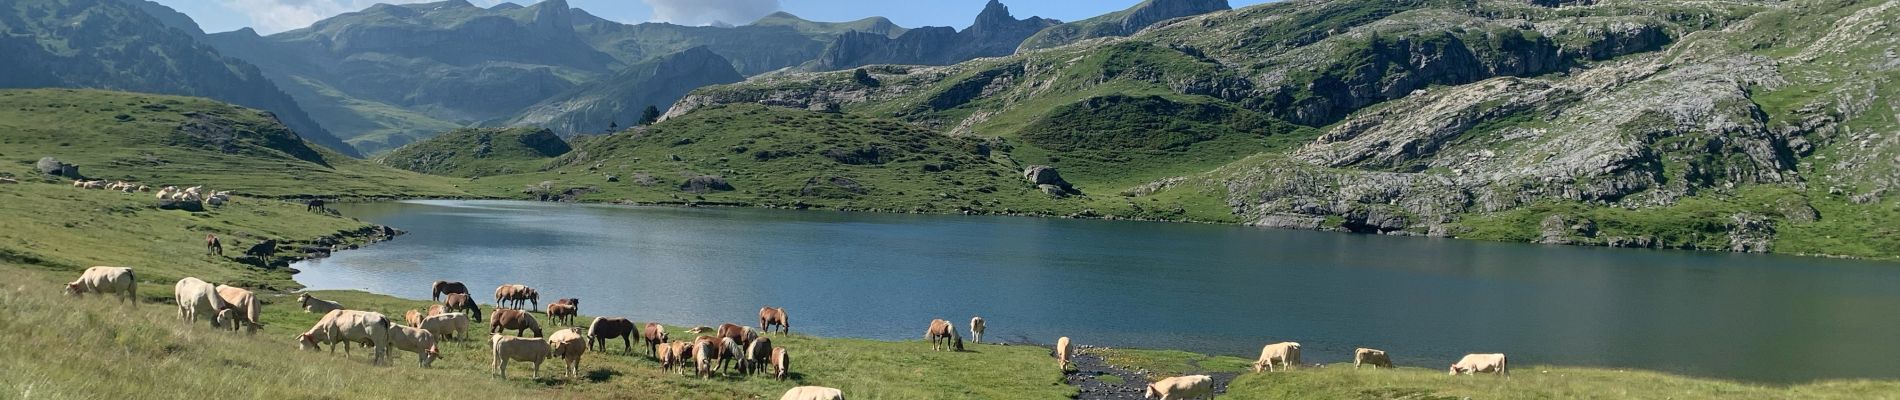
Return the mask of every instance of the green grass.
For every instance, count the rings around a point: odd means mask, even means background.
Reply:
[[[132,181],[153,185],[197,186],[259,196],[430,197],[466,196],[448,184],[451,179],[406,172],[347,157],[304,142],[265,113],[204,99],[90,90],[0,90],[0,141],[0,171],[23,176],[38,175],[33,163],[47,155],[81,167],[81,173],[93,178]]]
[[[1900,393],[1900,384],[1891,382],[1851,381],[1825,382],[1787,387],[1771,387],[1716,380],[1691,378],[1652,372],[1538,366],[1532,365],[1515,367],[1508,378],[1492,376],[1469,376],[1449,377],[1443,370],[1419,368],[1375,369],[1355,370],[1347,363],[1327,365],[1323,368],[1304,368],[1285,373],[1244,374],[1231,383],[1225,398],[1244,399],[1554,399],[1889,399]]]
[[[377,162],[393,167],[427,174],[460,177],[475,177],[512,174],[539,171],[551,160],[572,150],[569,144],[547,129],[533,128],[468,128],[448,132],[431,139],[405,146],[378,158]]]

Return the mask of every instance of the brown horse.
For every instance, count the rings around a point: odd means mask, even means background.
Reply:
[[[598,317],[591,322],[587,331],[590,341],[590,346],[594,346],[603,353],[607,351],[608,340],[615,338],[621,338],[627,352],[631,354],[631,339],[637,334],[635,322],[622,318]],[[647,342],[650,354],[654,347],[652,342]]]
[[[959,333],[956,331],[951,323],[942,319],[934,319],[931,323],[925,335],[926,339],[931,341],[936,351],[942,351],[944,342],[948,342],[955,351],[963,351],[964,347]]]
[[[570,326],[574,326],[574,319],[577,314],[577,311],[574,306],[563,304],[550,304],[546,310],[545,314],[549,317],[551,323],[559,324],[564,323]]]
[[[446,297],[443,305],[449,310],[455,312],[463,312],[468,314],[477,322],[481,322],[480,316],[483,315],[478,303],[477,305],[468,294],[451,294]]]
[[[206,246],[207,254],[210,255],[223,256],[223,249],[220,238],[214,234],[209,234],[206,239]]]
[[[647,323],[645,327],[642,337],[650,352],[657,357],[659,352],[656,351],[656,347],[665,345],[668,341],[668,336],[661,324],[657,323]]]
[[[432,286],[432,301],[440,301],[442,295],[455,294],[468,294],[469,290],[463,282],[445,281],[436,281]]]
[[[537,320],[530,314],[524,311],[507,309],[498,309],[493,312],[490,323],[490,334],[500,333],[506,330],[517,330],[516,336],[522,336],[523,331],[532,331],[535,337],[543,337],[543,332]]]
[[[760,330],[767,333],[771,332],[770,326],[776,325],[780,327],[782,333],[789,334],[789,321],[786,312],[783,308],[775,307],[762,307],[759,312]]]
[[[510,307],[516,309],[521,309],[522,303],[527,302],[531,304],[535,308],[539,308],[538,301],[538,292],[528,286],[516,284],[498,286],[495,292],[495,301],[498,307]]]
[[[765,366],[769,363],[773,347],[770,339],[766,337],[760,337],[745,345],[745,348],[741,355],[738,368],[741,375],[746,375],[765,372]]]

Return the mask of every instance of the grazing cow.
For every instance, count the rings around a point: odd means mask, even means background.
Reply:
[[[1059,338],[1054,350],[1055,355],[1058,360],[1059,370],[1067,370],[1073,355],[1075,355],[1073,344],[1070,338],[1065,336]]]
[[[1276,365],[1283,367],[1282,370],[1289,370],[1300,363],[1300,344],[1295,342],[1283,342],[1264,346],[1258,359],[1254,364],[1254,372],[1272,372]]]
[[[1448,370],[1450,375],[1457,375],[1461,373],[1468,375],[1479,373],[1492,373],[1500,375],[1508,375],[1505,355],[1500,353],[1491,354],[1469,354],[1465,356],[1456,364],[1452,364]]]
[[[499,333],[510,329],[517,330],[516,336],[520,336],[525,330],[532,330],[534,337],[544,337],[542,330],[537,320],[530,314],[524,311],[507,309],[497,309],[491,314],[490,327],[490,334]]]
[[[495,292],[495,301],[498,307],[511,307],[517,309],[522,309],[521,306],[523,302],[531,302],[535,308],[539,308],[538,303],[538,292],[531,288],[524,285],[514,284],[498,286]]]
[[[424,316],[420,310],[409,310],[405,312],[405,324],[414,327],[419,327]]]
[[[603,353],[607,352],[608,339],[621,338],[627,353],[631,353],[631,340],[636,334],[636,324],[630,320],[622,318],[597,317],[590,324],[587,331],[590,346],[595,347]],[[649,342],[649,351],[652,352],[652,346]]]
[[[258,257],[262,261],[268,263],[268,260],[276,255],[277,241],[273,239],[261,242],[252,246],[245,251],[245,255]]]
[[[211,319],[210,323],[213,328],[221,328],[224,322],[232,317],[229,307],[219,295],[216,286],[194,277],[188,277],[180,280],[176,283],[174,292],[177,307],[180,318],[188,322],[196,322],[201,315]]]
[[[825,387],[811,386],[803,386],[790,389],[785,394],[781,396],[780,400],[844,400],[845,398],[842,392],[838,389]]]
[[[791,361],[786,349],[784,348],[773,348],[770,358],[770,362],[773,368],[773,374],[776,379],[783,382],[787,377]]]
[[[207,255],[223,256],[223,248],[220,239],[214,234],[208,234],[206,240],[206,247]]]
[[[339,303],[331,301],[321,300],[307,293],[299,295],[299,302],[302,308],[308,313],[324,314],[332,311],[345,309],[345,307]]]
[[[712,376],[712,368],[713,358],[720,352],[715,347],[715,342],[711,337],[701,336],[693,343],[694,373],[696,377],[709,378]]]
[[[491,334],[491,343],[493,358],[492,367],[502,379],[506,379],[507,361],[519,361],[532,363],[534,367],[534,377],[538,379],[541,365],[553,353],[547,341],[537,338],[526,338]]]
[[[309,330],[299,335],[297,339],[300,350],[319,351],[324,344],[331,345],[330,351],[334,353],[338,343],[344,348],[347,357],[350,352],[350,343],[358,343],[373,348],[373,364],[383,364],[389,355],[390,331],[394,324],[385,316],[379,313],[338,309],[330,311]]]
[[[392,347],[399,350],[407,351],[417,354],[419,365],[424,368],[430,368],[434,360],[442,358],[437,347],[436,335],[425,329],[401,325],[392,325],[389,331],[389,336]]]
[[[768,333],[771,332],[770,327],[775,325],[780,327],[781,333],[789,334],[789,321],[786,311],[780,307],[762,307],[759,312],[760,330]]]
[[[974,343],[980,344],[984,333],[986,329],[986,321],[979,316],[973,316],[970,323],[970,329],[972,333]]]
[[[549,318],[551,323],[560,324],[564,323],[569,326],[574,326],[574,318],[577,314],[577,310],[573,306],[564,304],[550,304],[546,310],[546,314]]]
[[[548,338],[549,346],[553,356],[559,357],[563,360],[568,379],[573,380],[580,372],[580,363],[583,356],[589,347],[587,339],[574,328],[559,330]]]
[[[663,326],[658,323],[648,323],[645,327],[642,336],[643,341],[649,349],[649,353],[657,354],[656,347],[666,344],[669,338]]]
[[[245,329],[248,334],[254,334],[263,327],[259,318],[261,313],[261,306],[252,291],[244,289],[222,285],[218,285],[216,289],[219,296],[233,311],[232,330]]]
[[[448,313],[447,307],[441,304],[435,304],[429,306],[426,311],[425,317],[440,315]]]
[[[307,202],[306,211],[313,212],[327,212],[326,203],[323,199],[312,199]]]
[[[468,294],[451,294],[446,296],[443,304],[447,310],[466,313],[474,318],[475,322],[481,322],[480,316],[483,315],[481,308],[472,299]]]
[[[1213,394],[1213,381],[1211,377],[1206,375],[1191,375],[1164,379],[1147,385],[1144,394],[1144,399],[1155,399],[1166,400],[1211,398]]]
[[[432,301],[440,301],[442,295],[455,294],[468,294],[469,292],[466,285],[461,282],[445,281],[437,281],[432,284]]]
[[[137,282],[135,274],[132,268],[120,267],[94,266],[84,271],[78,279],[65,285],[64,294],[72,296],[82,296],[89,293],[119,295],[123,301],[136,303]]]
[[[765,366],[769,363],[773,347],[770,339],[766,337],[760,337],[750,343],[746,344],[739,361],[739,371],[743,376],[765,371]]]
[[[425,317],[422,321],[420,327],[444,339],[465,339],[466,333],[471,324],[467,314],[461,313],[444,313]]]
[[[1393,365],[1386,351],[1367,348],[1357,348],[1354,352],[1354,365],[1356,370],[1363,364],[1368,364],[1372,365],[1376,368],[1380,367],[1387,368],[1393,368]]]
[[[931,341],[936,351],[942,351],[944,342],[948,342],[955,351],[963,351],[964,349],[962,340],[959,333],[955,330],[952,324],[945,320],[939,319],[934,319],[924,335],[926,339]]]

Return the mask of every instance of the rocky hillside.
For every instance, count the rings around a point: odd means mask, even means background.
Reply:
[[[537,128],[474,128],[454,130],[424,141],[405,146],[379,158],[381,164],[411,171],[443,176],[472,177],[512,174],[542,170],[549,160],[568,153],[573,148],[550,130]]]
[[[665,108],[693,90],[705,86],[738,82],[744,79],[728,61],[703,46],[652,60],[634,64],[606,77],[583,84],[530,107],[504,124],[508,126],[534,126],[548,128],[561,135],[612,133],[614,127],[635,125],[648,107]]]
[[[1146,0],[1126,10],[1048,28],[1025,40],[1019,50],[1031,50],[1056,47],[1094,38],[1129,36],[1149,26],[1171,19],[1198,15],[1232,9],[1226,0]]]
[[[1605,245],[1881,256],[1900,256],[1900,238],[1881,226],[1900,221],[1892,191],[1899,179],[1895,122],[1896,36],[1887,22],[1900,14],[1894,1],[1694,2],[1607,1],[1574,3],[1339,0],[1281,2],[1169,21],[1125,39],[1097,41],[943,67],[880,67],[851,72],[782,76],[697,91],[668,111],[673,118],[716,104],[751,103],[896,117],[950,136],[989,137],[1012,144],[1002,155],[1024,163],[1057,165],[1085,193],[1121,193],[1137,205],[1144,197],[1196,199],[1234,221],[1277,227]],[[1087,203],[1103,214],[1140,216],[1137,206],[1118,211]]]
[[[991,0],[970,27],[961,31],[948,27],[926,27],[909,30],[895,37],[873,32],[856,32],[843,34],[825,48],[823,53],[801,68],[810,71],[834,71],[875,64],[928,65],[946,65],[982,57],[995,57],[1011,54],[1026,38],[1061,22],[1037,17],[1020,20],[1011,15],[1007,7],[997,0]]]
[[[0,53],[7,56],[0,63],[0,88],[92,88],[206,97],[271,111],[305,138],[350,156],[357,152],[334,137],[250,63],[230,58],[197,40],[203,34],[190,19],[166,7],[141,0],[22,0],[8,2],[0,11]]]
[[[39,89],[31,90],[0,90],[0,163],[11,166],[0,170],[0,174],[22,179],[41,179],[42,158],[76,166],[76,174],[93,179],[123,180],[149,185],[205,186],[210,189],[236,191],[241,197],[260,196],[414,197],[419,196],[461,196],[465,193],[445,183],[447,179],[396,170],[344,155],[311,143],[277,120],[271,113],[206,99],[92,90]]]

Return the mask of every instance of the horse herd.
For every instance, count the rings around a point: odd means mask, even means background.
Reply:
[[[568,380],[579,374],[581,357],[589,350],[606,352],[611,339],[621,339],[627,355],[634,352],[631,342],[637,338],[664,371],[708,379],[734,369],[742,376],[769,372],[772,379],[786,380],[792,359],[787,348],[775,347],[768,334],[776,327],[780,335],[790,335],[790,323],[786,309],[766,306],[758,311],[758,328],[729,323],[689,330],[697,336],[689,340],[673,340],[658,322],[639,325],[625,318],[597,317],[585,329],[574,325],[581,301],[575,298],[560,298],[546,308],[545,316],[570,327],[543,337],[542,325],[521,305],[539,306],[540,292],[522,284],[499,285],[494,298],[497,308],[488,317],[493,372],[505,380],[508,361],[530,362],[538,379],[541,364],[551,358],[562,358]],[[426,368],[441,357],[436,338],[467,340],[466,330],[483,315],[464,283],[437,280],[431,287],[431,299],[441,303],[406,312],[401,325],[380,313],[352,310],[337,302],[319,299],[306,293],[297,298],[304,312],[324,315],[317,323],[295,338],[301,350],[319,351],[326,344],[333,353],[340,344],[348,355],[351,343],[373,348],[373,364],[384,364],[391,347],[417,354],[419,364]],[[252,333],[264,326],[258,320],[260,305],[251,291],[186,277],[174,286],[179,317],[189,322],[206,317],[214,328],[245,329]],[[78,279],[65,285],[64,292],[70,295],[115,294],[136,304],[137,280],[131,267],[90,267]],[[1212,379],[1204,374],[1161,379],[1145,387],[1144,398],[1169,399],[1201,398],[1212,395]],[[1300,343],[1282,342],[1264,346],[1252,369],[1257,373],[1291,369],[1301,363]],[[1507,373],[1504,354],[1469,354],[1447,368],[1450,374]],[[951,321],[932,319],[924,335],[935,351],[964,351],[962,336]],[[790,390],[781,399],[844,399],[841,390],[806,385]],[[1354,366],[1393,367],[1390,356],[1383,350],[1360,348],[1353,351]],[[1067,371],[1076,352],[1069,337],[1060,337],[1052,351],[1059,369]],[[982,317],[972,317],[969,328],[975,342],[980,343],[987,324]]]

